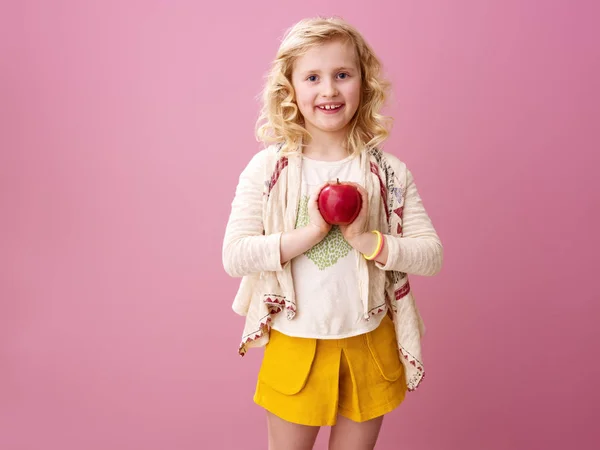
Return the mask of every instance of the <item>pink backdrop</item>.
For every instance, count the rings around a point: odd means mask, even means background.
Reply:
[[[308,0],[283,6],[281,1],[223,2],[161,1],[62,1],[6,2],[0,8],[0,128],[0,448],[4,450],[266,449],[264,414],[251,401],[260,354],[257,350],[240,359],[236,351],[243,321],[229,309],[239,281],[227,277],[220,264],[222,238],[237,177],[258,146],[253,137],[257,93],[283,30],[305,15],[340,14],[359,27],[381,56],[396,91],[389,110],[397,119],[387,150],[403,158],[413,171],[428,210],[445,245],[445,267],[438,277],[412,280],[428,329],[424,345],[428,374],[422,387],[386,419],[378,448],[420,450],[599,449],[599,293],[591,281],[596,278],[600,197],[597,182],[600,59],[594,1],[329,1]],[[321,433],[318,448],[325,448],[326,431]]]

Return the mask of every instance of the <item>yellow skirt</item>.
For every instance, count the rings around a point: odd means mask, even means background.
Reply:
[[[343,339],[314,339],[290,337],[274,330],[270,330],[270,341],[266,346],[254,397],[255,403],[288,422],[312,426],[334,426],[338,414],[357,422],[367,421],[392,411],[403,401],[407,390],[402,363],[400,362],[393,323],[387,314],[377,329],[368,333]]]

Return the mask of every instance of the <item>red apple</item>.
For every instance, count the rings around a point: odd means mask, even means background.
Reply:
[[[324,220],[330,224],[335,225],[348,225],[354,221],[360,212],[362,204],[361,194],[355,186],[348,184],[340,183],[338,178],[337,183],[328,185],[321,190],[318,199],[318,204],[320,212]]]

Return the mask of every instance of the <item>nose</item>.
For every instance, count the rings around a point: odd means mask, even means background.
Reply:
[[[338,91],[334,80],[329,79],[322,84],[323,87],[322,94],[325,97],[335,97],[338,93]]]

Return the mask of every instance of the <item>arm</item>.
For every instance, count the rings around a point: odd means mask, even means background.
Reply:
[[[223,265],[226,272],[233,277],[239,277],[264,271],[278,271],[283,270],[283,264],[309,249],[325,237],[329,228],[311,223],[306,227],[286,232],[281,232],[263,236],[262,204],[264,173],[264,161],[265,153],[259,152],[250,162],[240,176],[231,208],[231,212],[226,228],[222,252]]]
[[[382,251],[375,261],[377,267],[383,270],[393,270],[415,275],[432,276],[437,274],[441,270],[443,259],[443,248],[440,240],[426,212],[418,192],[412,175],[409,170],[407,177],[407,185],[403,216],[403,237],[384,235],[385,243]],[[351,245],[363,254],[370,254],[375,250],[377,243],[377,237],[369,231],[361,234],[352,239]]]
[[[226,227],[222,251],[222,260],[225,271],[232,277],[239,277],[256,272],[281,270],[279,256],[280,234],[276,234],[267,236],[263,235],[262,206],[264,167],[266,152],[262,151],[255,155],[242,172],[239,178]]]
[[[327,231],[324,232],[310,223],[307,226],[283,233],[281,237],[280,253],[281,255],[281,263],[284,264],[294,258],[307,251],[322,240],[327,235]]]

